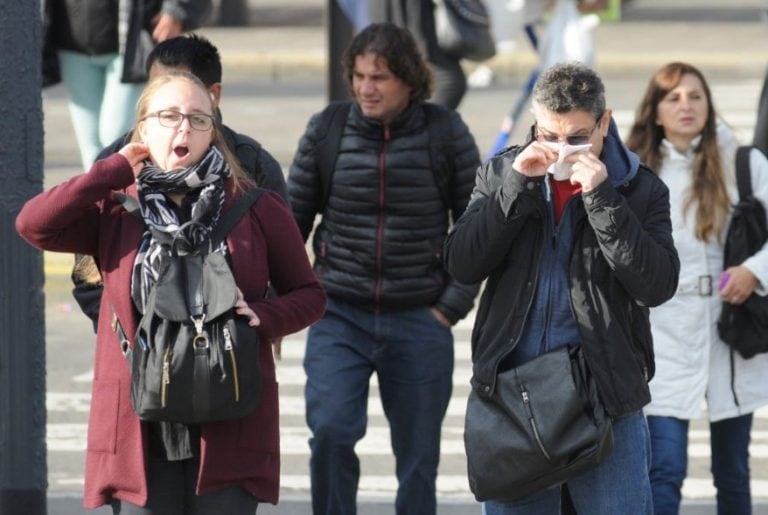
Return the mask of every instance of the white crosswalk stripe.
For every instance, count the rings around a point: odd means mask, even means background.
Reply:
[[[283,490],[288,493],[306,493],[309,489],[308,466],[310,433],[304,421],[304,401],[303,396],[304,374],[301,362],[304,349],[303,335],[286,338],[283,344],[283,358],[278,364],[278,378],[282,392],[280,396],[281,424],[281,448],[283,459],[281,482]],[[437,485],[439,495],[447,497],[471,497],[466,478],[463,438],[463,418],[471,369],[469,357],[469,324],[465,323],[457,329],[456,360],[454,375],[454,395],[449,405],[441,442],[441,467]],[[384,419],[374,375],[371,381],[370,397],[368,406],[369,426],[366,435],[355,447],[360,457],[363,474],[360,481],[360,494],[368,496],[393,496],[397,486],[391,454],[389,429]],[[47,407],[49,414],[47,441],[49,453],[84,452],[86,445],[86,427],[90,393],[47,392]],[[750,450],[753,459],[768,460],[768,407],[757,411]],[[708,463],[710,453],[708,440],[709,433],[704,422],[695,422],[689,434],[689,456],[692,461],[699,460]],[[686,498],[697,499],[714,497],[714,491],[710,477],[692,476],[685,481],[684,494]],[[69,475],[52,479],[60,486],[82,484],[82,476]],[[768,496],[768,480],[754,479],[753,491],[757,497]],[[92,370],[73,377],[73,382],[90,381]],[[67,422],[55,422],[60,414],[67,415]],[[80,418],[76,423],[71,420],[73,416]]]

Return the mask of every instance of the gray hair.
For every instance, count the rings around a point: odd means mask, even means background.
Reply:
[[[605,110],[605,91],[603,83],[597,74],[591,68],[579,63],[563,63],[554,65],[543,72],[538,79],[532,92],[533,101],[550,111],[556,113],[566,113],[578,110],[592,113],[597,120]]]

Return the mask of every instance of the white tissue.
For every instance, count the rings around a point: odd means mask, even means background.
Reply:
[[[548,167],[547,172],[553,175],[553,179],[559,181],[568,180],[572,173],[572,164],[564,162],[565,158],[574,153],[585,151],[591,148],[592,144],[574,145],[565,145],[555,142],[543,142],[543,144],[553,149],[558,151],[558,157],[557,161]]]

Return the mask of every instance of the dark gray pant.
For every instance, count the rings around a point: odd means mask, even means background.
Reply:
[[[199,467],[199,458],[179,461],[149,462],[148,479],[148,501],[144,508],[125,501],[113,500],[111,504],[114,514],[129,515],[254,515],[258,505],[258,500],[245,490],[239,487],[231,487],[204,494],[200,496],[195,495],[195,489]]]

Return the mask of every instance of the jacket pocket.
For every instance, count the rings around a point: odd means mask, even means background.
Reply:
[[[93,385],[93,392],[88,427],[87,448],[89,452],[100,452],[114,454],[116,450],[117,423],[119,410],[119,382],[112,380],[95,379]]]

